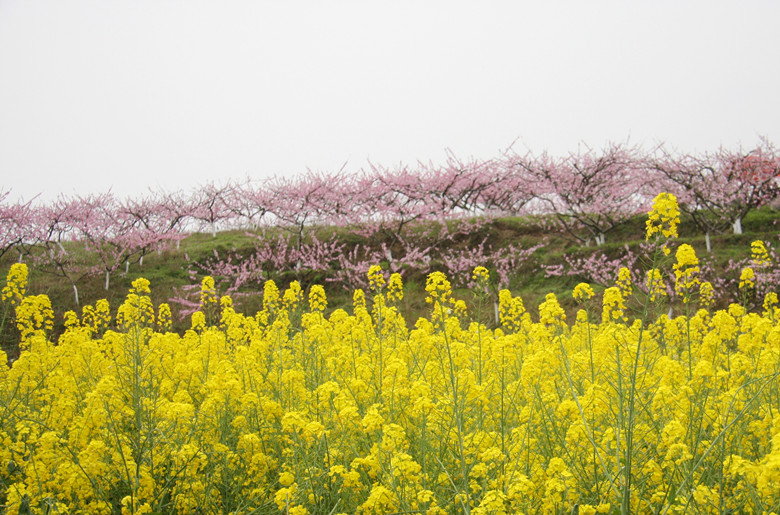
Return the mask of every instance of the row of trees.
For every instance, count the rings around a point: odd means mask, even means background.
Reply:
[[[662,190],[677,194],[681,207],[707,237],[730,228],[741,233],[741,220],[752,209],[776,200],[780,189],[780,155],[769,141],[763,140],[751,151],[725,149],[697,155],[675,153],[660,147],[649,153],[628,145],[612,144],[598,151],[587,147],[563,156],[520,154],[511,148],[492,160],[460,159],[451,154],[443,165],[419,163],[414,166],[385,167],[372,164],[356,173],[307,173],[297,177],[208,183],[189,192],[153,192],[143,198],[122,198],[112,193],[65,196],[48,203],[9,201],[9,192],[0,193],[0,256],[13,251],[70,280],[78,299],[77,281],[86,275],[104,274],[107,289],[112,273],[149,253],[174,246],[189,232],[243,227],[254,229],[271,226],[289,230],[292,244],[302,250],[309,228],[320,224],[347,226],[364,236],[378,235],[403,247],[410,227],[418,221],[531,214],[550,230],[561,230],[584,245],[604,243],[609,232],[639,212],[646,212],[653,197]]]

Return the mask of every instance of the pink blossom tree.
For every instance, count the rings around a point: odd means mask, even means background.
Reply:
[[[111,193],[77,196],[69,202],[71,212],[69,222],[74,232],[74,238],[83,245],[83,249],[94,262],[89,273],[103,275],[105,279],[105,291],[110,288],[110,275],[118,269],[123,262],[127,262],[132,254],[141,250],[136,241],[140,232],[135,224],[136,220],[123,209]]]
[[[604,243],[608,232],[628,220],[631,216],[645,211],[651,198],[637,149],[615,144],[611,144],[600,152],[588,148],[561,158],[555,158],[545,153],[538,157],[528,156],[514,158],[515,165],[526,170],[529,179],[533,182],[534,197],[552,214],[562,229],[577,240],[587,245],[593,240],[598,246]]]
[[[154,222],[152,226],[159,232],[165,235],[167,241],[175,241],[177,250],[179,249],[180,242],[186,235],[186,227],[194,208],[190,198],[180,192],[167,193],[163,192],[153,192],[150,201],[155,214],[153,218]]]
[[[21,244],[31,235],[29,230],[34,212],[32,205],[32,201],[22,201],[10,202],[8,198],[10,194],[10,191],[0,191],[0,257],[15,248],[21,249]],[[23,254],[20,250],[19,259],[21,259]]]
[[[86,215],[79,202],[61,196],[56,201],[37,207],[34,211],[31,226],[31,237],[25,244],[27,253],[42,272],[61,277],[68,281],[72,288],[74,295],[75,305],[79,307],[79,293],[77,283],[90,274],[91,268],[87,253],[79,250],[76,242],[78,233],[76,227],[76,220]]]
[[[329,222],[333,223],[342,222],[351,211],[352,194],[344,188],[350,183],[341,171],[329,174],[309,171],[308,173],[295,179],[276,177],[266,182],[266,187],[269,192],[268,212],[272,214],[277,223],[292,233],[296,239],[296,246],[300,249],[304,243],[305,231],[308,226]]]
[[[67,279],[73,288],[75,304],[79,304],[78,282],[91,275],[104,274],[106,291],[110,285],[110,276],[133,251],[132,238],[132,221],[119,209],[114,197],[111,193],[70,197],[60,197],[54,202],[36,209],[28,251],[44,271]]]
[[[752,210],[776,199],[780,190],[778,179],[780,172],[780,157],[774,147],[765,139],[754,150],[747,152],[721,149],[717,152],[700,155],[675,155],[663,148],[659,149],[658,155],[650,161],[650,166],[671,184],[678,197],[681,209],[689,215],[699,229],[705,233],[707,249],[711,251],[710,235],[732,228],[735,234],[742,234],[742,221],[745,215]]]
[[[159,255],[163,250],[173,242],[177,244],[184,236],[182,229],[190,212],[190,205],[181,195],[154,193],[140,198],[128,198],[118,203],[117,207],[126,230],[124,237],[132,251],[126,256],[138,255],[138,263],[142,267],[144,256],[156,248]],[[129,266],[129,260],[125,260],[126,272]]]
[[[357,179],[357,189],[360,195],[356,202],[362,226],[367,229],[366,234],[379,233],[400,245],[404,241],[407,228],[413,223],[429,219],[437,213],[437,206],[427,200],[419,174],[408,166],[402,166],[392,169],[371,164],[368,170],[362,170]]]
[[[458,158],[449,150],[446,162],[440,166],[430,164],[419,167],[417,184],[411,183],[415,186],[416,192],[414,196],[426,198],[432,209],[432,215],[441,218],[452,216],[475,216],[483,214],[483,194],[486,189],[499,182],[501,178],[493,173],[494,161],[484,161],[471,158],[466,160]]]
[[[229,208],[228,203],[231,193],[235,186],[232,182],[227,182],[220,184],[214,182],[210,182],[193,190],[190,199],[190,203],[191,209],[189,213],[190,218],[200,222],[210,230],[213,238],[215,239],[218,225],[222,222],[232,219],[234,215]]]
[[[534,199],[533,179],[528,172],[528,168],[522,165],[523,161],[518,159],[518,155],[512,155],[509,150],[502,159],[492,160],[483,170],[488,177],[482,181],[484,185],[480,192],[478,199],[480,211],[490,216],[516,216],[526,211],[526,206]]]
[[[226,201],[226,205],[228,210],[236,219],[244,222],[246,227],[254,230],[258,229],[266,216],[269,212],[271,205],[272,193],[261,183],[259,184],[248,179],[244,181],[236,184],[227,192]]]

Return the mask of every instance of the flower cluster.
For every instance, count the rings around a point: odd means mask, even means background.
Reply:
[[[54,315],[49,298],[46,295],[24,296],[16,308],[16,324],[22,339],[22,346],[35,335],[43,336],[52,329],[53,325]]]
[[[21,300],[25,295],[28,276],[28,269],[26,264],[21,263],[17,263],[12,265],[8,273],[6,285],[2,290],[2,302],[9,302],[13,305],[18,305]]]
[[[683,302],[689,302],[689,294],[693,287],[700,283],[698,276],[700,271],[698,259],[693,248],[688,244],[683,244],[678,247],[676,254],[676,262],[673,266],[675,277],[675,292],[682,297]]]
[[[572,293],[573,298],[579,301],[589,300],[595,296],[595,293],[592,287],[587,283],[578,283],[575,287]]]
[[[618,287],[611,287],[604,290],[602,305],[603,303],[602,322],[606,324],[611,321],[615,321],[623,319],[626,308],[623,295]]]
[[[367,274],[369,282],[369,286],[371,290],[378,291],[384,287],[386,283],[381,267],[378,265],[372,265],[369,270]]]
[[[312,312],[320,312],[324,311],[327,306],[327,301],[325,292],[324,288],[320,285],[313,285],[309,293],[308,299],[309,303],[309,307]]]
[[[388,282],[387,295],[388,301],[395,303],[400,302],[403,298],[404,294],[402,276],[398,273],[392,273]]]
[[[654,302],[661,297],[666,295],[666,286],[659,268],[653,268],[647,271],[646,285],[651,302]]]
[[[678,236],[677,227],[680,222],[680,212],[677,200],[674,194],[666,193],[660,193],[654,199],[650,213],[646,222],[646,239],[650,240],[654,235],[659,234],[666,238],[675,238]]]
[[[620,291],[621,295],[625,298],[631,296],[633,292],[632,283],[631,271],[626,267],[621,267],[618,272],[618,277],[616,281],[615,285]]]
[[[761,267],[766,266],[770,264],[770,260],[769,253],[763,241],[758,240],[751,242],[751,254],[752,262],[755,267]]]
[[[752,268],[748,267],[744,267],[742,271],[739,278],[739,284],[738,286],[740,290],[752,288],[755,286],[755,279],[756,281],[755,273]]]
[[[475,295],[479,297],[485,297],[489,295],[490,287],[490,274],[487,268],[483,266],[478,266],[473,269],[471,276],[471,288]]]
[[[528,319],[530,322],[530,316],[527,315],[521,296],[513,296],[510,291],[504,289],[499,292],[499,320],[501,325],[510,331],[515,332],[521,328],[524,320]]]

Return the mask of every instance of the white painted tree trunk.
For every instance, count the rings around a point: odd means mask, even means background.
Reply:
[[[733,226],[733,230],[734,234],[740,235],[743,234],[742,226],[741,222],[741,218],[738,218],[734,221]]]
[[[142,254],[139,259],[139,266],[143,266],[143,261],[144,255]]]
[[[498,302],[495,302],[494,305],[494,314],[495,322],[498,326],[500,320],[499,317],[499,306]]]
[[[109,290],[110,278],[110,272],[108,271],[106,271],[105,278],[105,290],[107,291]]]
[[[604,244],[605,242],[605,234],[603,233],[599,233],[595,238],[596,246],[600,246]]]
[[[180,250],[180,245],[181,239],[177,239],[176,242],[176,249],[177,251]]]
[[[705,232],[705,238],[706,250],[710,253],[712,253],[712,247],[711,243],[710,234],[707,230],[707,232]]]
[[[72,284],[76,306],[80,306],[79,301],[79,295],[77,287],[75,283]]]

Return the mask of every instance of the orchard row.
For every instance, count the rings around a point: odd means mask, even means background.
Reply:
[[[520,154],[510,149],[492,160],[461,160],[452,155],[444,164],[389,167],[371,166],[358,172],[310,173],[294,178],[275,177],[264,181],[209,183],[186,192],[156,192],[142,198],[121,198],[111,193],[64,197],[49,203],[9,202],[9,192],[0,193],[0,255],[18,253],[18,259],[66,278],[74,287],[83,276],[105,276],[107,290],[111,274],[151,252],[173,247],[192,231],[208,230],[215,234],[218,229],[275,227],[287,231],[283,241],[258,243],[255,261],[268,254],[262,266],[314,263],[339,272],[331,280],[365,276],[365,262],[416,263],[427,268],[431,247],[407,244],[414,227],[425,221],[469,220],[437,239],[449,241],[497,216],[530,216],[546,230],[564,233],[583,244],[603,244],[611,231],[636,214],[647,211],[651,199],[662,190],[676,194],[682,209],[709,240],[709,235],[732,229],[741,233],[741,219],[752,209],[777,201],[780,184],[780,153],[765,139],[752,151],[724,150],[696,155],[675,154],[660,147],[651,153],[624,145],[612,145],[599,151],[588,148],[565,156]],[[488,257],[502,281],[533,250],[482,248],[474,255],[441,255],[440,259],[466,271]],[[312,240],[310,229],[322,224],[345,227],[364,238],[380,235],[387,248],[342,248],[338,242]],[[214,266],[233,269],[232,277],[250,275],[263,267],[216,260]],[[346,287],[361,286],[346,279]]]

